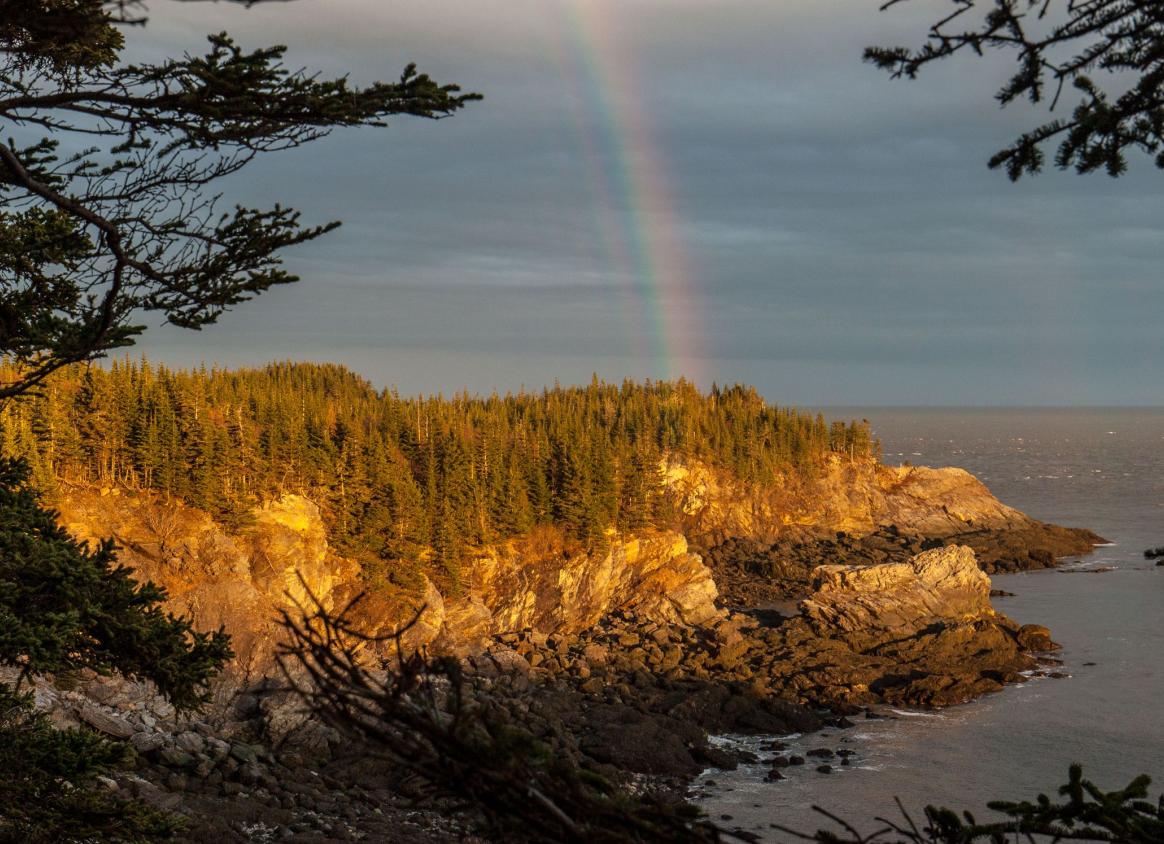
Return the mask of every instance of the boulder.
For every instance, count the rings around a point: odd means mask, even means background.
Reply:
[[[1051,640],[1050,630],[1044,626],[1033,624],[1022,625],[1017,632],[1016,637],[1018,644],[1026,652],[1040,652],[1054,650],[1060,647]]]
[[[112,737],[123,740],[132,738],[136,731],[132,725],[125,719],[107,712],[94,704],[87,702],[82,704],[78,710],[78,715],[83,722],[93,728]]]
[[[973,550],[965,546],[953,546],[922,552],[907,562],[865,566],[826,565],[816,568],[813,594],[799,605],[801,612],[819,635],[856,635],[864,638],[887,637],[917,632],[935,622],[961,622],[994,617],[994,612],[989,600],[990,580],[979,568]]]

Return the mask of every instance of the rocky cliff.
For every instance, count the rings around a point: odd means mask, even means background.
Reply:
[[[804,652],[786,668],[785,677],[796,687],[812,690],[811,697],[863,703],[878,701],[939,706],[962,702],[1016,681],[1038,664],[1030,652],[1054,649],[1048,630],[1036,625],[1020,626],[991,607],[990,581],[978,565],[973,550],[963,545],[925,551],[907,561],[867,566],[822,565],[815,571],[815,591],[799,604],[799,616],[783,628],[788,647]]]
[[[357,564],[332,551],[318,506],[305,498],[291,494],[255,510],[247,527],[230,533],[204,513],[177,502],[123,492],[75,490],[56,500],[64,526],[84,541],[112,537],[121,548],[120,561],[169,591],[168,609],[194,618],[199,629],[226,628],[235,639],[235,676],[256,678],[271,671],[280,609],[309,605],[313,597],[329,609],[345,604],[366,588]],[[421,595],[405,601],[371,593],[357,612],[369,633],[388,634],[420,608],[418,623],[409,632],[409,646],[433,645],[444,651],[470,652],[496,634],[530,627],[548,633],[570,633],[586,628],[613,611],[625,610],[654,621],[692,625],[706,624],[723,614],[715,605],[717,593],[710,571],[678,532],[652,531],[633,537],[612,536],[607,552],[593,555],[566,549],[561,542],[543,544],[511,542],[482,550],[468,567],[467,583],[457,596],[444,596],[426,579]]]
[[[744,553],[762,553],[775,544],[780,546],[774,557],[785,558],[796,552],[789,546],[801,544],[801,577],[837,549],[815,543],[821,539],[878,537],[872,547],[908,554],[915,552],[923,541],[930,544],[964,544],[974,548],[982,567],[989,572],[1048,567],[1061,557],[1087,553],[1102,539],[1089,530],[1059,526],[1036,520],[1000,502],[976,477],[959,468],[890,467],[873,460],[853,461],[834,456],[814,476],[790,476],[770,485],[743,484],[729,475],[701,465],[673,464],[667,467],[666,479],[683,515],[683,532],[695,546],[706,551],[743,539],[752,544]]]
[[[699,554],[690,552],[686,535],[705,549],[728,539],[801,541],[800,565],[769,570],[766,580],[790,595],[804,595],[812,571],[820,563],[844,562],[831,539],[803,544],[806,537],[834,536],[837,531],[873,538],[888,525],[901,540],[897,552],[868,555],[858,562],[901,561],[919,550],[921,536],[932,542],[967,541],[992,568],[999,546],[1013,545],[1015,558],[1030,559],[1032,542],[1040,545],[1041,561],[1090,548],[1094,534],[1043,524],[997,501],[979,481],[959,469],[889,468],[871,461],[831,460],[815,477],[760,487],[735,482],[725,474],[700,465],[667,465],[666,482],[682,513],[682,531],[647,531],[635,536],[610,535],[609,550],[595,555],[568,549],[562,542],[522,540],[482,549],[466,567],[467,578],[457,595],[443,595],[430,581],[410,600],[373,594],[360,606],[361,619],[370,633],[388,633],[423,606],[407,644],[469,653],[496,634],[525,629],[566,634],[582,631],[616,610],[653,622],[701,626],[720,619],[716,579]],[[202,512],[173,501],[115,490],[73,489],[56,500],[64,524],[81,539],[113,538],[122,548],[122,561],[169,591],[171,610],[192,616],[201,629],[224,627],[235,637],[237,676],[256,677],[271,671],[279,610],[318,599],[328,608],[344,605],[365,588],[358,564],[333,552],[319,508],[307,498],[291,494],[257,509],[244,528],[230,532]],[[889,570],[825,569],[818,593],[832,580],[845,585],[889,576]]]

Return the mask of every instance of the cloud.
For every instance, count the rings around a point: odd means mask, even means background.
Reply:
[[[244,10],[219,4],[160,4],[148,30],[128,33],[142,56],[199,48],[203,32],[228,28],[248,44],[287,43],[290,61],[366,81],[394,76],[406,61],[487,96],[461,114],[440,123],[401,119],[384,131],[342,132],[309,148],[261,160],[235,184],[230,200],[293,203],[311,220],[344,219],[340,232],[287,256],[305,281],[240,308],[202,336],[162,330],[147,339],[147,352],[175,363],[214,357],[240,363],[287,357],[343,360],[378,382],[417,391],[514,389],[601,375],[661,376],[657,362],[641,357],[651,314],[609,235],[633,246],[633,195],[619,193],[617,147],[592,146],[611,119],[579,87],[568,52],[574,13],[605,14],[632,59],[608,70],[615,100],[635,90],[675,202],[676,237],[689,257],[702,301],[697,323],[707,335],[707,378],[751,381],[780,403],[1020,403],[1055,386],[1065,403],[1164,401],[1155,367],[1161,343],[1141,322],[1164,305],[1158,277],[1164,245],[1156,224],[1164,180],[1144,161],[1121,181],[1054,173],[1013,186],[984,166],[990,154],[1041,115],[1023,108],[998,110],[991,98],[1009,67],[995,59],[950,63],[913,83],[891,82],[859,59],[869,43],[917,43],[933,7],[911,3],[883,15],[865,0],[844,3],[688,0],[457,2],[390,4],[368,0],[300,0]],[[610,44],[592,44],[594,56],[613,62]]]

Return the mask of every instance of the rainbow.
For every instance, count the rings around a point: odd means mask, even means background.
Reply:
[[[616,4],[608,0],[563,0],[556,59],[573,96],[575,126],[590,185],[595,230],[614,275],[624,280],[619,305],[636,354],[654,377],[683,377],[701,384],[705,359],[697,285],[683,245],[663,151],[655,141],[634,61],[616,31]]]

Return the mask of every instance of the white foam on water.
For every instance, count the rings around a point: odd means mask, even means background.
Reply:
[[[922,718],[943,719],[947,718],[943,713],[915,711],[892,709],[890,711],[900,716]]]

